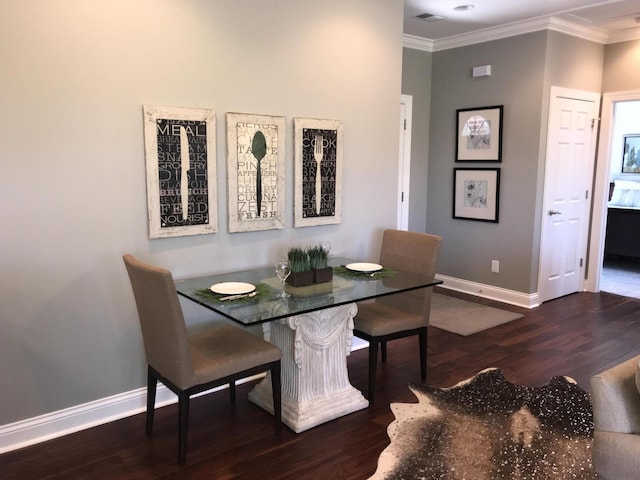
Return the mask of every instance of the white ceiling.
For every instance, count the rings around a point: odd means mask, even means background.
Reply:
[[[586,38],[590,32],[600,43],[609,43],[640,38],[640,0],[404,0],[405,5],[404,20],[404,34],[429,41],[434,44],[450,42],[454,39],[462,37],[485,36],[495,32],[515,31],[519,28],[533,30],[535,25],[549,24],[568,25],[584,33]],[[426,21],[415,17],[425,13],[445,18],[435,21]],[[461,5],[472,5],[475,7],[465,11],[457,11],[453,9]]]

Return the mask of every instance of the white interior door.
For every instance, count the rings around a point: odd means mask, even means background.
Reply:
[[[410,171],[411,151],[411,128],[412,106],[412,96],[406,95],[401,95],[400,112],[400,118],[399,161],[397,215],[397,229],[402,230],[408,230],[409,202]]]
[[[542,231],[539,274],[539,295],[542,302],[582,290],[584,286],[589,220],[590,197],[593,173],[599,94],[552,87],[549,114],[543,202]]]

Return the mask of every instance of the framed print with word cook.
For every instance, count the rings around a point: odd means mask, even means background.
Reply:
[[[343,126],[342,121],[304,118],[294,118],[294,175],[295,181],[294,204],[294,226],[299,227],[341,223],[342,177],[343,147]]]

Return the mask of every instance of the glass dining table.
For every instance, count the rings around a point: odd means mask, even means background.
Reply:
[[[353,332],[353,319],[358,311],[356,303],[394,294],[432,287],[443,282],[434,278],[385,268],[375,270],[350,268],[356,261],[341,257],[330,258],[333,273],[332,281],[300,287],[285,286],[288,298],[279,298],[281,285],[273,266],[176,280],[176,289],[180,295],[209,309],[245,327],[260,324],[265,339],[282,350],[282,421],[295,432],[302,432],[320,424],[367,407],[369,402],[349,381],[346,360],[351,351]],[[270,377],[268,374],[248,395],[252,402],[273,413]],[[256,287],[250,292],[242,290],[227,292],[215,286]]]

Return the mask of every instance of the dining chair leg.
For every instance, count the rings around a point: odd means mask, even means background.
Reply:
[[[181,391],[178,396],[179,419],[178,420],[179,425],[178,440],[178,462],[180,466],[185,465],[186,461],[187,438],[189,418],[189,409],[190,397],[187,392]]]
[[[381,348],[381,359],[382,363],[386,363],[387,361],[387,343],[386,341],[382,341],[380,344]]]
[[[425,381],[427,376],[427,365],[426,367],[427,359],[427,329],[425,328],[420,330],[418,334],[419,340],[420,357],[420,361],[421,377],[422,381]]]
[[[279,360],[277,363],[272,365],[270,370],[271,376],[272,391],[274,412],[275,425],[277,434],[282,431],[282,420],[281,383],[281,363]]]
[[[368,388],[368,396],[369,404],[370,406],[374,403],[375,389],[376,373],[377,365],[378,341],[373,339],[369,339],[369,365]]]
[[[155,405],[156,394],[157,386],[157,379],[153,373],[151,368],[152,367],[148,366],[147,385],[147,395],[146,418],[146,435],[150,436],[152,432],[154,419]]]
[[[232,380],[229,384],[230,403],[235,406],[236,396],[236,387],[235,380]]]

